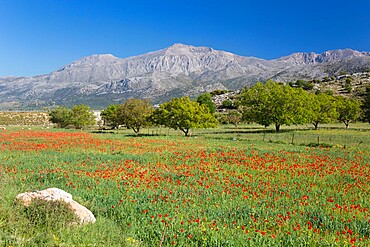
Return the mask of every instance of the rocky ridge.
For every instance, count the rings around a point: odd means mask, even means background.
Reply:
[[[328,51],[321,54],[312,53],[299,53],[273,60],[267,60],[251,57],[239,56],[228,52],[216,50],[208,47],[198,47],[181,44],[175,44],[167,48],[137,56],[120,59],[110,54],[94,55],[82,58],[67,65],[49,74],[31,77],[6,77],[0,78],[0,105],[8,107],[25,105],[38,107],[55,105],[71,105],[81,103],[87,104],[95,108],[102,108],[112,103],[121,102],[130,97],[150,98],[155,103],[160,103],[175,97],[186,95],[195,96],[201,93],[218,89],[237,90],[245,86],[252,85],[256,82],[270,79],[287,82],[298,79],[320,79],[326,76],[338,75],[340,71],[355,72],[361,72],[370,68],[370,53],[356,51],[349,49]]]

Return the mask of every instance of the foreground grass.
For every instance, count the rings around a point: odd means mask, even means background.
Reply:
[[[1,132],[0,155],[0,245],[40,246],[240,246],[369,246],[370,222],[369,208],[370,156],[368,142],[358,143],[358,138],[345,146],[339,143],[330,148],[315,147],[261,139],[261,133],[229,133],[230,127],[223,132],[196,131],[197,138],[184,138],[177,135],[132,137],[129,132],[97,133],[61,132],[53,130],[16,130]],[[52,211],[48,220],[37,223],[31,219],[24,208],[14,203],[16,194],[26,191],[43,189],[49,187],[58,187],[72,194],[75,200],[92,210],[97,219],[94,225],[71,227],[62,215],[57,221],[61,224],[54,224]],[[349,130],[340,132],[340,136],[358,135],[369,140],[369,131]],[[321,134],[342,140],[337,135],[339,130],[332,131],[323,129]],[[307,137],[316,134],[310,130],[293,130]],[[268,133],[272,137],[287,135],[291,137],[292,131],[275,135]]]

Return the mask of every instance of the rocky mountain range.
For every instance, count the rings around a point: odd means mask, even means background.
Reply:
[[[175,44],[165,49],[127,58],[118,58],[110,54],[94,55],[82,58],[49,74],[30,77],[0,77],[0,106],[4,108],[33,106],[38,107],[57,105],[72,105],[80,103],[88,104],[94,108],[101,108],[113,103],[122,103],[125,99],[134,97],[151,99],[153,103],[160,103],[175,97],[186,95],[193,96],[209,91],[220,89],[237,90],[245,86],[252,85],[258,81],[265,81],[269,79],[285,82],[300,79],[320,79],[326,76],[338,75],[342,71],[353,73],[370,70],[370,53],[357,51],[349,49],[328,51],[321,54],[312,53],[297,53],[274,60],[266,60],[253,57],[239,56],[228,52],[216,50],[208,47],[197,47],[181,44]]]

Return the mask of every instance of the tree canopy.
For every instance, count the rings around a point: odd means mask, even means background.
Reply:
[[[54,109],[49,112],[50,120],[51,122],[56,124],[58,127],[63,128],[67,127],[70,124],[71,112],[67,107],[62,106],[58,106],[58,107]]]
[[[351,122],[355,122],[359,117],[360,112],[361,108],[360,107],[360,103],[356,100],[351,99],[342,97],[343,96],[338,96],[337,99],[338,109],[338,113],[339,115],[338,120],[344,123],[347,129],[349,127],[349,123]]]
[[[300,88],[296,89],[282,84],[271,81],[267,81],[266,84],[258,83],[251,88],[245,89],[239,97],[239,104],[243,114],[243,118],[248,121],[255,122],[262,125],[267,126],[274,124],[277,132],[279,132],[281,125],[301,124],[307,122],[308,110],[306,106],[309,96],[307,92]]]
[[[197,103],[199,102],[192,101],[187,97],[180,98],[175,98],[168,102],[161,104],[158,109],[155,110],[151,118],[154,123],[165,126],[170,128],[177,129],[181,130],[187,137],[190,129],[195,128],[208,128],[217,126],[217,121],[214,116],[210,112],[208,106]]]
[[[153,106],[151,105],[149,100],[145,99],[128,99],[122,106],[118,108],[118,114],[120,119],[122,119],[122,123],[128,128],[132,129],[135,133],[139,133],[141,129],[141,128],[146,127],[150,125],[148,118],[151,114],[153,111]]]
[[[242,121],[242,115],[239,111],[235,110],[232,110],[228,112],[226,116],[226,119],[228,123],[233,124],[236,128]]]
[[[336,99],[332,96],[325,93],[321,93],[317,94],[310,94],[310,97],[308,102],[307,102],[309,110],[308,112],[309,114],[309,120],[313,125],[315,129],[318,129],[318,124],[321,123],[331,123],[338,119],[337,104]]]
[[[364,116],[365,120],[369,122],[370,124],[370,84],[368,87],[367,85],[365,98],[362,108],[363,106]]]
[[[104,124],[111,127],[113,129],[117,129],[122,122],[118,113],[121,105],[115,104],[111,104],[113,105],[110,105],[100,113],[101,116],[104,121]]]
[[[95,124],[95,117],[93,113],[88,106],[81,104],[80,105],[76,105],[71,108],[73,109],[69,109],[66,107],[62,106],[58,107],[51,111],[49,113],[50,118],[51,122],[56,123],[59,127],[64,128],[70,126],[72,126],[77,129],[81,129]]]
[[[196,99],[197,102],[202,105],[206,105],[209,109],[210,113],[215,113],[216,109],[216,107],[212,100],[212,98],[211,93],[206,93],[199,95]]]
[[[86,127],[94,125],[96,121],[95,117],[89,106],[88,106],[81,104],[80,105],[76,105],[72,107],[71,112],[70,124],[74,126],[77,129],[82,129]]]

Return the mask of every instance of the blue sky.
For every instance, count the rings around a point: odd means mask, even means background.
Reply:
[[[370,51],[370,0],[364,0],[272,0],[258,1],[240,0],[214,1],[190,0],[184,1],[166,0],[30,0],[0,0],[0,76],[16,75],[21,76],[30,76],[48,73],[79,58],[95,54],[110,53],[121,58],[137,55],[167,47],[175,43],[181,43],[198,46],[208,46],[215,49],[228,51],[240,55],[272,59],[298,52],[312,52],[320,53],[327,50],[349,48],[364,51]]]

